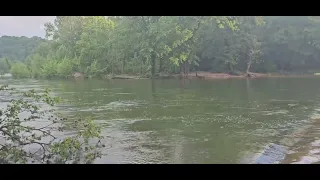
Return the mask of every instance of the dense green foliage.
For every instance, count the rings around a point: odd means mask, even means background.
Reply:
[[[57,16],[54,23],[46,23],[46,38],[50,41],[42,42],[27,59],[27,64],[32,77],[60,78],[69,76],[74,72],[80,72],[89,77],[104,77],[110,74],[128,74],[148,76],[156,76],[160,74],[171,74],[176,73],[187,74],[191,71],[230,72],[303,72],[319,69],[320,65],[319,51],[320,43],[319,25],[320,21],[317,17],[272,17],[250,16],[243,17],[231,16],[137,16],[133,17],[127,16],[106,17],[98,16],[87,17],[83,16],[74,17],[64,16]]]
[[[35,49],[41,42],[45,42],[45,39],[43,39],[39,37],[34,37],[30,38],[26,37],[4,36],[0,37],[0,74],[10,73],[11,64],[25,61],[27,57],[33,53]],[[18,77],[23,77],[31,75],[24,70],[26,69],[20,69],[24,72],[19,72],[19,68],[23,66],[24,65],[18,64],[19,67],[15,66],[12,66],[15,68],[12,73],[19,73],[15,76]]]
[[[101,156],[99,149],[101,140],[100,129],[97,125],[90,121],[77,120],[68,125],[66,119],[62,118],[51,109],[46,106],[52,106],[60,99],[55,97],[51,97],[48,90],[41,92],[36,92],[33,90],[25,92],[19,92],[6,86],[1,86],[0,92],[12,97],[12,99],[6,108],[0,108],[0,163],[82,163],[91,163],[97,158]],[[74,136],[66,137],[59,136],[58,132],[70,129],[71,128],[77,132]]]
[[[11,72],[13,75],[13,77],[20,78],[29,78],[30,76],[30,72],[25,64],[21,62],[20,62],[13,64],[11,68]]]
[[[0,38],[0,59],[3,58],[7,58],[12,61],[22,61],[26,59],[26,57],[33,53],[33,51],[39,44],[40,43],[45,41],[45,40],[39,37],[34,37],[30,38],[26,37],[3,36],[1,37]]]
[[[0,61],[0,75],[7,73],[9,73],[10,69],[8,62],[9,63],[8,59],[4,58],[1,58]]]

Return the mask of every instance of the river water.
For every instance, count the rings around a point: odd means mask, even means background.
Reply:
[[[285,147],[284,157],[278,163],[319,163],[320,143],[318,138],[320,125],[320,78],[272,78],[268,79],[191,80],[71,80],[67,81],[25,80],[1,79],[0,85],[8,84],[21,90],[49,88],[57,95],[63,98],[64,102],[58,105],[58,111],[68,117],[68,121],[72,121],[78,115],[85,117],[91,117],[103,127],[105,148],[103,152],[108,154],[95,163],[256,163],[263,152],[270,143]],[[5,104],[3,95],[1,95],[0,108]]]

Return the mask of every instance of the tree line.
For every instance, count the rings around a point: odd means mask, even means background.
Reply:
[[[316,17],[304,16],[272,16],[268,17],[256,16],[111,16],[107,17],[101,16],[57,16],[53,23],[46,23],[46,40],[40,42],[24,60],[18,63],[12,63],[11,72],[17,77],[52,78],[64,78],[69,76],[74,72],[81,72],[87,77],[103,77],[120,74],[137,75],[149,77],[156,77],[163,74],[168,75],[179,73],[183,76],[187,76],[189,72],[197,71],[220,72],[236,74],[254,72],[268,73],[277,72],[312,73],[320,69],[320,36],[319,29],[320,19]]]
[[[3,36],[1,37],[0,38],[0,74],[8,73],[10,70],[10,68],[7,61],[9,61],[12,63],[24,61],[28,56],[32,54],[34,49],[38,46],[40,42],[44,42],[46,40],[39,37],[34,37],[30,38],[22,36],[22,37],[7,36]]]

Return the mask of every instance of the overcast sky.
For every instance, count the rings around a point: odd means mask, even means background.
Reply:
[[[6,35],[11,36],[23,36],[30,37],[35,36],[44,37],[45,33],[43,25],[47,22],[53,22],[55,16],[0,16],[0,36]]]

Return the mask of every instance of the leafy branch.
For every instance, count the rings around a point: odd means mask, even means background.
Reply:
[[[34,89],[26,92],[17,92],[7,86],[0,87],[0,92],[7,93],[9,92],[13,99],[9,103],[6,108],[0,110],[0,163],[91,163],[102,155],[98,149],[104,147],[101,143],[102,136],[100,135],[101,129],[91,120],[75,120],[72,127],[78,130],[76,135],[63,138],[57,136],[58,132],[62,132],[69,127],[63,125],[66,119],[58,117],[52,108],[60,99],[49,95],[50,91],[47,89],[41,92],[36,92]],[[41,125],[43,122],[46,122],[46,125]],[[50,108],[45,109],[47,104]]]

